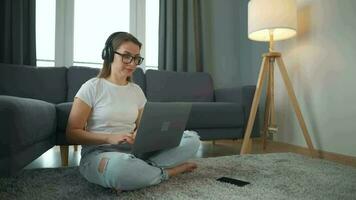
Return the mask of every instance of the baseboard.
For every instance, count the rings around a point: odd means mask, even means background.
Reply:
[[[330,152],[320,150],[316,150],[317,152],[318,158],[337,162],[342,164],[349,165],[355,167],[356,167],[356,157],[346,155]],[[278,146],[282,146],[291,152],[297,153],[305,155],[310,156],[310,153],[308,148],[282,142],[281,142],[274,141],[269,143],[273,143]]]
[[[298,146],[293,144],[290,144],[282,142],[272,141],[268,140],[267,143],[267,149],[265,150],[262,149],[262,143],[261,145],[262,139],[260,138],[252,138],[253,144],[251,153],[266,153],[287,152],[291,152],[300,154],[308,156],[310,156],[310,153],[307,147]],[[336,162],[354,167],[356,167],[356,157],[347,155],[319,150],[317,150],[317,152],[318,158]],[[231,146],[233,145],[236,149],[240,150],[242,143],[243,139],[238,139],[240,140],[215,140],[214,143],[217,144],[226,144]]]

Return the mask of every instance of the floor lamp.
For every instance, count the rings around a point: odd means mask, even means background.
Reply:
[[[315,151],[305,123],[290,80],[280,53],[273,50],[274,45],[274,41],[283,40],[296,36],[297,20],[297,15],[296,0],[250,0],[248,7],[248,36],[250,40],[269,42],[269,52],[264,54],[253,100],[247,125],[244,136],[242,147],[240,154],[250,153],[250,139],[251,133],[255,119],[257,110],[261,95],[263,84],[266,77],[267,79],[266,103],[265,106],[264,121],[262,133],[262,139],[263,149],[266,149],[266,139],[268,133],[274,133],[278,131],[275,118],[274,91],[274,67],[276,61],[291,102],[298,119],[305,140],[312,157],[315,157]]]

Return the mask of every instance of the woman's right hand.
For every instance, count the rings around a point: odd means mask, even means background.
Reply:
[[[133,144],[134,142],[134,138],[132,134],[128,133],[122,133],[118,134],[110,134],[107,139],[107,143],[112,144],[117,144],[126,143]]]

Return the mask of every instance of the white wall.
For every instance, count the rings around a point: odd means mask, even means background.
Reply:
[[[356,38],[356,0],[298,0],[298,36],[293,39],[277,42],[276,50],[281,51],[291,80],[315,148],[325,151],[347,155],[356,156]],[[278,69],[276,69],[276,112],[279,129],[277,140],[301,146],[306,146],[303,136],[283,83]]]
[[[208,72],[212,75],[214,82],[214,87],[219,88],[240,87],[246,85],[254,85],[256,84],[261,63],[261,54],[268,49],[267,43],[257,42],[249,40],[247,32],[247,10],[249,0],[204,0],[202,3],[202,11],[203,21],[202,25],[203,29],[203,62],[204,70]]]

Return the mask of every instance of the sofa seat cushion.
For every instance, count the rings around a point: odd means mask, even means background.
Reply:
[[[235,103],[221,102],[193,102],[191,111],[190,116],[187,123],[187,128],[235,128],[242,127],[244,122],[243,113],[243,109],[241,105]],[[65,103],[61,103],[56,105],[57,117],[57,131],[65,132],[68,120],[72,105],[72,102]]]
[[[201,128],[197,128],[193,130],[196,131],[200,137],[200,140],[212,140],[231,139],[239,139],[243,138],[244,130],[245,129],[241,127],[239,128]]]
[[[174,72],[166,71],[150,70],[146,70],[146,93],[148,101],[159,102],[211,102],[214,100],[213,89],[213,83],[211,78],[208,73],[200,72],[191,73],[185,72]]]
[[[72,102],[68,102],[64,103],[61,103],[56,105],[57,121],[57,132],[59,131],[63,132],[63,131],[65,132],[68,120],[72,105]]]
[[[243,127],[244,122],[243,107],[242,105],[236,103],[226,102],[193,102],[191,111],[190,116],[187,123],[187,129],[194,128],[194,129],[199,128],[234,128]]]

